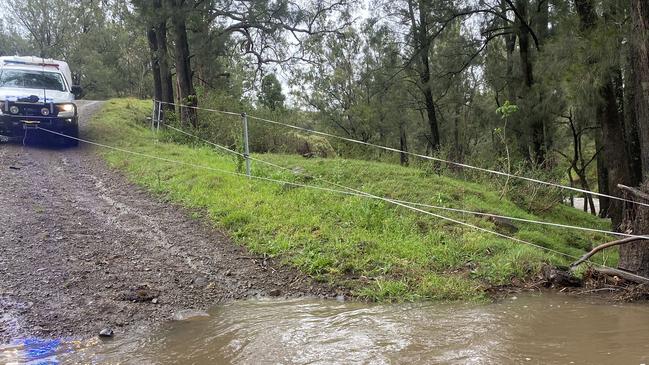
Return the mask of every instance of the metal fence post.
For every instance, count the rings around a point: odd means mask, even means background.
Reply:
[[[158,113],[157,122],[156,133],[159,132],[161,118],[162,116],[162,102],[158,102]]]
[[[249,155],[249,145],[248,122],[247,115],[245,112],[241,114],[243,125],[244,152],[244,156],[246,164],[246,173],[249,178],[251,175],[251,165]]]
[[[156,114],[157,100],[155,99],[153,99],[153,103],[151,119],[151,129],[153,132],[155,120]]]

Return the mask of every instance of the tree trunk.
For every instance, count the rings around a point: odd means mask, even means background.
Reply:
[[[598,92],[600,99],[597,109],[597,119],[602,131],[601,143],[604,147],[603,151],[605,156],[598,160],[598,169],[600,169],[600,160],[604,161],[606,173],[597,173],[602,177],[606,174],[606,179],[599,179],[600,193],[604,187],[608,194],[621,197],[621,192],[616,188],[618,184],[632,185],[630,169],[630,158],[628,154],[624,115],[619,112],[624,108],[619,103],[623,99],[621,88],[621,72],[618,64],[602,70],[601,78],[602,82]],[[597,16],[592,0],[575,0],[575,4],[580,20],[580,30],[587,36],[596,27]],[[608,200],[606,210],[602,209],[611,219],[615,230],[619,228],[623,218],[623,206],[619,200]],[[594,59],[591,63],[598,62]],[[615,81],[619,84],[617,88]]]
[[[631,0],[632,6],[631,12],[633,24],[632,65],[635,74],[634,87],[634,107],[638,128],[641,151],[641,161],[643,169],[643,174],[645,178],[649,172],[649,3],[645,0]]]
[[[567,169],[567,174],[569,178],[570,185],[568,186],[573,187],[575,186],[574,181],[574,179],[572,175],[572,167],[571,167]],[[574,208],[575,206],[574,195],[574,191],[571,190],[569,193],[570,194],[569,199],[570,197],[570,206]]]
[[[536,9],[534,21],[534,28],[541,47],[549,35],[549,5],[550,1],[546,0],[536,0],[535,9]]]
[[[642,174],[641,151],[639,137],[639,129],[636,118],[634,102],[635,88],[635,73],[631,64],[632,58],[630,49],[625,51],[627,55],[626,60],[624,78],[624,92],[623,96],[624,100],[624,119],[625,123],[627,154],[630,159],[629,164],[631,181],[633,186],[639,185],[642,181]]]
[[[174,46],[176,65],[176,74],[180,104],[197,107],[197,97],[194,90],[190,58],[190,53],[187,35],[186,22],[186,11],[183,0],[170,0],[173,5],[172,23],[174,28]],[[193,108],[180,106],[181,123],[197,127],[197,111]]]
[[[428,39],[429,23],[428,17],[429,15],[429,0],[419,0],[417,4],[419,12],[419,21],[416,20],[414,10],[414,0],[408,1],[410,20],[412,24],[412,31],[416,39],[414,49],[415,55],[419,54],[419,74],[426,112],[427,119],[430,132],[430,136],[428,139],[430,149],[433,153],[439,149],[440,143],[440,139],[436,109],[434,102],[433,94],[430,82],[431,77],[430,68],[430,40]]]
[[[645,277],[649,277],[649,243],[645,240],[630,243],[620,246],[619,251],[619,259],[618,268]],[[623,230],[630,231],[636,235],[645,235],[649,233],[649,208],[643,206],[630,203],[625,203],[625,217]],[[645,203],[649,203],[649,201],[642,196],[636,195],[631,193],[626,195],[627,199]],[[642,190],[644,193],[649,192],[649,186],[645,184]]]
[[[600,130],[596,132],[595,139],[595,145],[596,151],[603,151],[596,156],[598,189],[599,193],[607,195],[611,193],[609,186],[609,174],[608,167],[609,161],[603,148],[608,142],[606,136],[602,131],[604,122],[603,124],[601,116],[596,122]],[[574,2],[580,22],[580,32],[585,35],[594,28],[597,20],[597,15],[594,8],[593,0],[575,0]],[[608,217],[611,200],[605,197],[600,197],[600,211],[599,215],[602,217]],[[597,115],[603,115],[600,110]],[[602,91],[598,94],[602,95]]]
[[[158,48],[156,32],[153,26],[150,26],[147,32],[147,36],[150,52],[151,64],[153,76],[154,86],[154,90],[153,94],[154,100],[162,100],[162,87],[160,70],[160,66],[158,56]],[[157,109],[155,112],[157,116]]]
[[[516,81],[514,73],[514,54],[516,47],[516,34],[514,32],[504,35],[506,50],[506,87],[507,99],[514,104],[517,96],[515,85]],[[504,19],[502,21],[501,26],[505,27],[509,27],[509,21],[507,20],[507,14],[509,6],[505,0],[501,0],[501,15]]]
[[[519,54],[521,62],[520,64],[525,86],[529,88],[533,85],[534,81],[532,60],[530,46],[530,35],[529,30],[518,17],[516,21],[517,27],[517,32],[519,40]],[[527,0],[517,0],[516,5],[521,18],[527,19]]]
[[[630,184],[628,165],[629,159],[626,153],[626,148],[624,124],[619,113],[613,82],[608,77],[599,91],[601,96],[604,100],[598,109],[598,118],[601,122],[602,132],[607,165],[607,184],[609,188],[609,194],[620,197],[622,193],[617,188],[617,184],[622,184],[626,185]],[[608,210],[608,214],[612,221],[613,229],[616,231],[622,222],[622,202],[618,200],[610,200]]]
[[[530,42],[530,30],[525,22],[529,23],[528,18],[528,0],[516,0],[516,8],[519,15],[516,19],[516,31],[519,41],[519,52],[521,72],[523,77],[523,88],[527,98],[531,97],[531,89],[534,84],[533,57]],[[546,144],[543,119],[536,115],[529,115],[529,123],[527,127],[531,137],[531,141],[532,153],[528,152],[526,154],[529,161],[537,165],[542,165],[545,161],[545,148]],[[525,146],[530,146],[522,140]]]
[[[580,20],[580,31],[583,32],[587,31],[594,26],[597,16],[592,1],[594,0],[575,0],[575,7],[579,16]]]
[[[643,172],[645,179],[644,189],[647,193],[649,181],[646,177],[649,173],[649,3],[645,0],[631,0],[631,19],[633,25],[631,43],[632,55],[631,65],[635,74],[634,85],[634,103],[635,119],[638,126]],[[620,247],[619,268],[644,276],[649,276],[649,244],[643,241],[628,244]],[[625,204],[625,223],[632,229],[634,234],[644,234],[649,233],[649,209],[644,206]],[[635,199],[644,199],[639,196]],[[645,198],[643,202],[648,203]]]
[[[155,28],[157,28],[158,54],[161,83],[161,100],[167,103],[173,103],[174,101],[173,84],[171,70],[169,64],[169,59],[167,45],[167,31],[166,22],[162,22]],[[163,109],[174,110],[173,105],[167,104]]]
[[[146,10],[142,10],[147,14],[148,25],[147,26],[147,37],[150,53],[152,74],[154,83],[153,92],[154,99],[160,101],[167,103],[173,103],[173,91],[171,75],[168,63],[167,38],[167,30],[166,23],[167,19],[166,12],[161,0],[155,0],[145,5]],[[166,104],[162,104],[162,109],[168,111],[173,111],[173,105]],[[164,112],[161,117],[164,119]],[[157,115],[157,109],[154,114]]]
[[[596,158],[597,168],[597,173],[598,193],[608,195],[610,194],[608,182],[608,174],[606,157],[604,152],[598,154]],[[606,219],[609,215],[610,199],[602,196],[599,197],[600,207],[600,211],[599,216]],[[602,151],[602,142],[601,131],[597,131],[595,138],[595,143],[596,151]]]
[[[408,166],[409,162],[409,157],[407,153],[408,149],[407,142],[407,137],[406,132],[405,123],[400,123],[399,125],[400,141],[400,150],[405,151],[400,153],[400,164],[403,166]]]

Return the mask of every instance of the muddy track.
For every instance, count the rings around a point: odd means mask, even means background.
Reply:
[[[94,149],[85,145],[67,149],[43,146],[26,146],[0,142],[0,344],[24,336],[53,337],[92,337],[105,327],[112,327],[118,334],[129,326],[151,324],[172,318],[173,314],[183,309],[203,309],[225,300],[268,295],[294,296],[307,295],[333,296],[332,290],[314,283],[294,270],[251,255],[203,220],[191,218],[189,212],[165,202],[130,184],[117,173],[108,169]],[[90,116],[100,108],[101,103],[80,102],[81,129]]]

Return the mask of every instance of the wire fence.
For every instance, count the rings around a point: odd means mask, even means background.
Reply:
[[[273,120],[240,113],[220,110],[159,101],[153,101],[162,105],[169,105],[206,111],[228,115],[246,115],[247,119],[254,120],[284,127],[308,133],[336,139],[344,141],[397,153],[404,154],[422,159],[433,161],[466,169],[469,169],[490,174],[529,182],[584,194],[588,194],[596,196],[638,205],[649,207],[649,204],[612,195],[579,188],[562,184],[509,173],[507,172],[480,167],[432,156],[424,155],[391,147],[381,145],[311,129],[298,126]]]
[[[412,205],[413,203],[406,202],[389,198],[383,197],[350,187],[337,185],[347,190],[340,190],[308,184],[299,183],[283,180],[264,177],[251,174],[246,174],[212,167],[143,153],[101,143],[82,138],[72,136],[37,126],[37,129],[49,133],[99,147],[154,160],[230,175],[279,184],[299,187],[337,194],[353,196],[382,201],[388,203],[410,210],[437,218],[492,235],[542,250],[563,257],[576,261],[581,258],[579,257],[550,248],[525,240],[498,232],[456,219],[439,214],[427,211]],[[592,265],[611,270],[617,270],[606,265],[594,262],[590,260],[583,261]],[[630,273],[626,273],[630,276],[649,283],[649,278]],[[220,149],[242,155],[223,146],[219,146]],[[288,168],[273,163],[272,166],[284,169]],[[253,160],[263,163],[272,164],[257,158]],[[184,134],[194,136],[189,133],[182,131]],[[181,131],[179,128],[172,128],[177,131]]]
[[[532,224],[550,226],[568,229],[599,233],[623,237],[649,239],[649,236],[640,235],[636,235],[620,232],[563,224],[536,220],[476,211],[450,207],[440,206],[396,199],[391,200],[408,205],[431,209],[440,210],[486,217],[515,221]],[[296,170],[261,159],[253,157],[249,155],[250,160],[256,162],[306,177],[308,179],[322,182],[326,184],[349,190],[350,188],[328,180]],[[231,149],[175,127],[168,125],[166,127],[187,136],[195,139],[212,146],[222,151],[245,158],[245,154]]]

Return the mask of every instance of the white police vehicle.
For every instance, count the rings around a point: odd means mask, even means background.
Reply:
[[[28,133],[40,132],[41,135],[49,135],[49,138],[58,136],[45,132],[37,131],[41,128],[77,137],[79,132],[77,108],[73,101],[83,92],[80,87],[72,84],[72,79],[70,69],[67,62],[36,57],[25,57],[12,56],[8,57],[0,57],[0,135],[11,138],[22,138]],[[79,141],[66,138],[64,144],[77,145]]]

